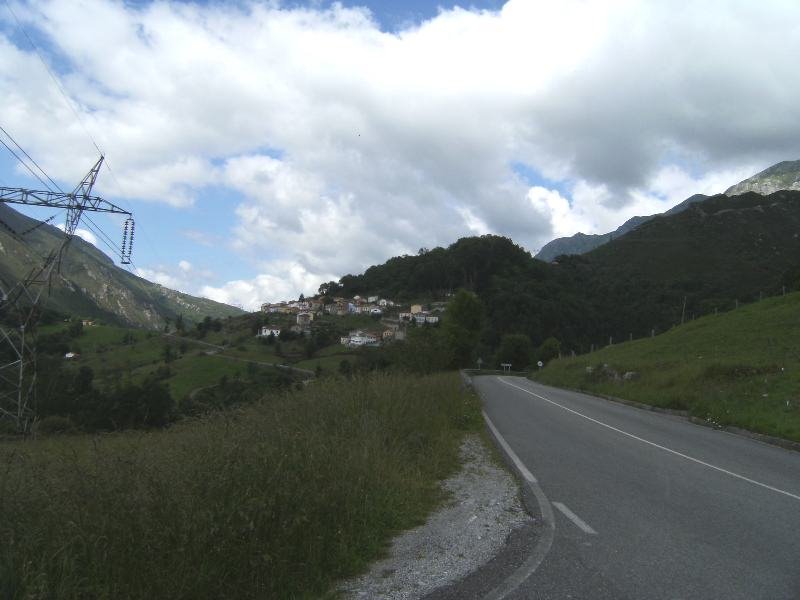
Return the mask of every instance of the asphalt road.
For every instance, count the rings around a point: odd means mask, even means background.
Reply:
[[[539,385],[519,377],[476,377],[473,382],[483,398],[487,416],[535,479],[556,521],[552,543],[537,569],[507,598],[666,599],[800,599],[800,453],[690,423],[681,418],[646,411],[586,395]]]

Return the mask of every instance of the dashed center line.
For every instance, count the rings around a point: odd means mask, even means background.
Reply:
[[[586,533],[592,535],[598,534],[595,530],[562,503],[553,501],[552,504],[554,506],[580,529]]]

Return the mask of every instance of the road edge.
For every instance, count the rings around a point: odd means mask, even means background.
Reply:
[[[550,550],[555,536],[555,518],[551,504],[536,480],[531,481],[519,467],[521,461],[516,455],[496,428],[486,413],[482,409],[482,414],[494,442],[507,464],[513,471],[521,483],[523,504],[528,511],[535,519],[538,515],[541,522],[541,533],[533,549],[523,563],[502,582],[486,595],[486,600],[502,600],[514,591],[535,572]]]
[[[691,423],[726,433],[743,437],[769,445],[783,448],[792,451],[800,452],[800,442],[768,435],[729,425],[721,426],[704,419],[690,415],[686,410],[664,408],[632,400],[625,399],[584,389],[577,388],[556,386],[528,378],[528,380],[540,385],[558,390],[568,391],[582,394],[591,398],[606,400],[636,408],[641,410],[680,417]]]
[[[535,572],[550,550],[555,536],[555,518],[551,504],[535,478],[527,469],[497,429],[483,408],[481,412],[487,427],[488,433],[509,469],[514,473],[520,483],[523,504],[531,516],[540,521],[540,535],[526,560],[484,597],[488,600],[502,600],[514,591]],[[470,374],[460,371],[465,386],[474,389]]]

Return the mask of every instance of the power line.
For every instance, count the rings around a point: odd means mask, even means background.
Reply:
[[[0,142],[28,171],[46,187],[49,191],[53,191],[49,184],[40,177],[15,151],[0,137]]]
[[[60,187],[40,166],[20,145],[7,130],[0,126],[0,131],[2,131],[12,142],[33,164],[53,185],[57,189],[63,193],[63,191]]]
[[[81,115],[77,110],[74,103],[66,92],[60,81],[50,68],[37,45],[10,5],[9,0],[4,0],[6,7],[16,23],[18,29],[25,37],[63,98],[65,103],[73,114],[89,140],[100,155],[104,157],[104,153],[88,129]],[[114,180],[121,195],[125,196],[124,190],[119,180],[106,159],[105,165]],[[158,254],[157,246],[146,239],[148,245]],[[31,157],[31,160],[48,179],[52,180]],[[124,247],[121,252],[112,251],[124,261]],[[95,226],[101,234],[107,238],[100,228],[95,223]],[[130,255],[126,258],[130,262]],[[26,164],[27,170],[31,170]],[[59,190],[58,185],[53,182]]]
[[[37,45],[30,36],[11,7],[8,0],[4,0],[5,5],[16,23],[17,27],[27,40],[34,51],[50,77],[53,81],[68,107],[74,114],[83,130],[86,134],[99,154],[103,155],[102,151],[86,127],[80,115],[69,98],[58,79],[51,70],[42,55]]]

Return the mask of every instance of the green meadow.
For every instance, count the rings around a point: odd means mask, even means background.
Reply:
[[[691,415],[715,424],[735,426],[800,442],[800,292],[743,306],[733,311],[704,317],[674,328],[658,336],[606,347],[593,353],[553,361],[532,377],[543,383],[604,394],[666,408],[687,410]]]

